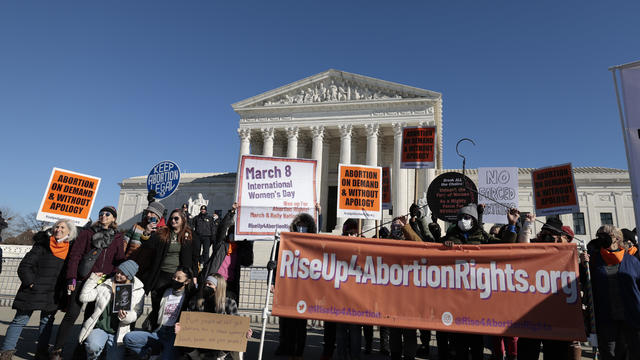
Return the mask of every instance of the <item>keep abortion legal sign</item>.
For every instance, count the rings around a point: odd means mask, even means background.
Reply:
[[[268,157],[245,155],[241,158],[237,187],[237,200],[238,206],[235,233],[236,240],[272,240],[275,233],[288,230],[291,222],[296,215],[305,212],[316,218],[315,210],[316,198],[316,172],[317,164],[316,160]]]
[[[94,204],[101,178],[58,168],[53,168],[47,187],[37,214],[37,220],[49,222],[54,222],[63,219],[68,219],[73,221],[75,225],[82,226],[87,222]]]

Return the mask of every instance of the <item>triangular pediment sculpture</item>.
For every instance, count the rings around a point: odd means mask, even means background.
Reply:
[[[278,88],[239,102],[232,105],[235,110],[260,107],[273,107],[291,105],[371,101],[401,99],[441,99],[441,94],[431,91],[359,75],[335,70],[327,71]]]

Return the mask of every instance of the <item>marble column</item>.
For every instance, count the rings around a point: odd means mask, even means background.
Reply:
[[[340,139],[340,153],[339,164],[351,164],[351,145],[353,125],[349,124],[345,124],[343,125],[339,125]],[[336,226],[333,232],[340,234],[342,233],[342,227],[347,218],[339,218],[339,216],[336,220]],[[338,180],[340,176],[338,173]]]
[[[320,204],[321,194],[321,177],[323,166],[323,152],[324,130],[325,130],[324,126],[311,126],[312,138],[312,153],[311,158],[317,162],[316,171],[316,175],[315,179],[316,183],[316,201]],[[322,212],[326,209],[322,208]]]
[[[251,129],[247,128],[238,128],[237,131],[241,141],[240,148],[240,156],[250,154]]]
[[[393,214],[394,217],[408,213],[407,194],[407,169],[401,169],[402,139],[402,131],[406,124],[404,123],[397,122],[392,124],[394,133],[394,155],[392,177],[392,192]]]
[[[375,123],[376,124],[366,124],[365,127],[367,139],[366,165],[373,166],[378,166],[378,144],[379,128],[379,124]],[[365,220],[363,223],[363,231],[375,228],[375,220],[379,219],[373,219],[371,220]],[[375,234],[375,230],[366,232],[368,233],[363,234],[367,237],[371,237]],[[383,180],[379,178],[380,182]]]
[[[298,158],[298,145],[299,127],[287,127],[286,130],[288,142],[287,140],[287,158]]]
[[[273,156],[274,131],[274,128],[262,128],[261,130],[263,138],[263,151],[262,155],[267,156]]]

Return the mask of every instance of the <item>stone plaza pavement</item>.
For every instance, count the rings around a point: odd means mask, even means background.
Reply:
[[[36,348],[36,341],[38,332],[39,312],[35,312],[28,325],[23,331],[14,359],[33,359]],[[321,327],[308,326],[308,333],[304,359],[319,360],[321,356],[323,337],[323,332]],[[287,359],[286,357],[274,355],[278,342],[278,325],[272,322],[267,325],[265,337],[265,343],[263,355],[263,359]],[[251,316],[251,327],[253,331],[253,336],[248,343],[244,359],[249,360],[258,359],[259,344],[261,325],[257,316]],[[10,307],[0,306],[0,341],[3,341],[6,330],[15,313]],[[362,359],[383,360],[387,358],[377,351],[379,348],[378,333],[377,330],[374,334],[373,354],[368,355],[362,354]],[[83,313],[76,322],[72,337],[68,339],[66,347],[72,347],[77,340]],[[431,359],[437,359],[437,354],[434,331],[432,333],[430,348]],[[64,314],[58,311],[50,344],[55,338],[55,334]],[[593,359],[592,352],[583,346],[583,359]],[[65,351],[65,360],[70,360],[72,351]],[[489,352],[485,349],[485,360],[490,358]],[[140,325],[144,319],[144,315],[136,324]],[[417,359],[428,359],[427,357]]]

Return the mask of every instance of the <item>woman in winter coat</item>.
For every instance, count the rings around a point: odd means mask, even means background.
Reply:
[[[118,346],[122,343],[124,337],[130,330],[130,324],[135,323],[144,306],[144,289],[143,284],[135,275],[138,270],[138,265],[133,260],[128,260],[119,265],[113,277],[107,279],[103,283],[104,276],[98,273],[94,273],[86,280],[80,295],[80,301],[84,303],[96,302],[92,315],[83,324],[79,338],[79,343],[84,343],[88,360],[98,359],[103,351],[106,350],[106,360],[120,360],[124,354]],[[113,312],[116,284],[132,284],[132,292],[129,296],[131,307],[130,311],[120,310],[116,313]]]
[[[223,276],[217,273],[207,277],[203,288],[202,297],[196,296],[190,299],[188,307],[189,311],[196,311],[230,315],[238,315],[238,306],[234,300],[226,296],[226,290],[227,284]],[[209,359],[213,360],[226,357],[226,352],[218,350],[194,349],[182,358],[186,360],[189,359],[194,360]],[[175,333],[178,334],[181,328],[180,323],[175,323]],[[233,351],[230,356],[234,359],[239,359],[239,353]],[[249,328],[246,334],[247,338],[251,338],[252,330]]]
[[[152,311],[149,315],[148,322],[145,328],[149,330],[158,326],[158,321],[157,317],[161,299],[166,289],[170,286],[177,267],[182,266],[190,269],[192,274],[198,274],[198,261],[200,246],[198,239],[194,235],[187,222],[185,214],[178,208],[171,212],[168,222],[168,226],[161,228],[154,232],[149,240],[145,241],[134,259],[141,266],[138,276],[144,284],[146,293],[151,292],[152,304]],[[194,277],[193,281],[198,282]]]
[[[640,359],[640,261],[634,256],[635,248],[630,251],[625,247],[622,232],[612,225],[604,225],[598,229],[596,234],[597,238],[589,243],[589,251],[588,256],[582,255],[582,261],[589,261],[598,336],[598,346],[603,360],[623,358],[625,350],[628,354],[628,359]]]
[[[115,270],[117,265],[125,259],[123,235],[118,231],[116,222],[117,216],[116,209],[112,206],[106,206],[99,211],[99,220],[86,229],[81,231],[70,252],[66,276],[67,282],[67,289],[70,294],[68,306],[64,317],[59,327],[54,348],[51,354],[51,360],[61,360],[63,347],[70,336],[72,328],[84,304],[79,299],[83,282],[93,273],[112,274]],[[85,312],[90,313],[91,307]]]
[[[22,283],[13,303],[16,313],[6,332],[0,355],[1,359],[11,359],[23,328],[28,322],[34,310],[40,310],[40,320],[38,344],[36,357],[45,360],[48,356],[48,345],[58,304],[64,293],[64,276],[62,271],[69,254],[70,242],[75,239],[77,234],[75,225],[69,220],[59,220],[51,229],[37,233],[34,237],[34,245],[21,261],[17,271],[19,277]]]

